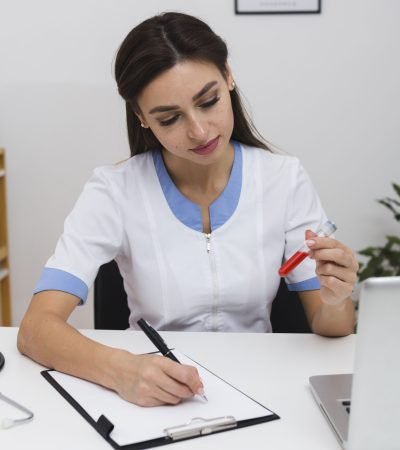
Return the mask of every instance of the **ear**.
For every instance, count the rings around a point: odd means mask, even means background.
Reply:
[[[139,113],[135,113],[135,114],[140,122],[143,129],[144,128],[148,128],[148,126],[145,121],[141,114]]]
[[[226,80],[229,90],[233,90],[235,86],[234,80],[231,68],[229,64],[227,63],[226,62],[225,67]]]

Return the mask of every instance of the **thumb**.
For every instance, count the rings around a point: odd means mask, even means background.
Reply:
[[[311,230],[306,230],[305,235],[305,240],[311,239],[318,236],[316,233]]]

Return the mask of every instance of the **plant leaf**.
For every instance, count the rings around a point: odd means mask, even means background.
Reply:
[[[393,182],[392,185],[393,188],[399,197],[400,197],[400,185],[397,184]]]
[[[373,276],[391,276],[400,275],[400,236],[396,235],[387,235],[385,245],[380,247],[378,246],[371,246],[357,252],[360,254],[370,259],[366,263],[362,262],[359,263],[358,277],[360,281]],[[400,222],[400,201],[396,199],[388,197],[383,198],[376,201],[389,209],[394,215],[395,220]],[[400,184],[392,183],[393,189],[400,198]]]

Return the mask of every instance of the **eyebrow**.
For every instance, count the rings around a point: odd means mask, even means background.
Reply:
[[[206,93],[219,82],[215,81],[211,81],[207,83],[206,83],[202,89],[192,97],[192,100],[195,101],[201,97]],[[161,105],[151,109],[149,112],[151,114],[158,112],[166,112],[179,109],[179,105]]]

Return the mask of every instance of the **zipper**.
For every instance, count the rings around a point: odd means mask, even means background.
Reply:
[[[209,257],[210,268],[212,277],[212,306],[211,310],[212,324],[212,331],[218,331],[217,321],[218,307],[218,299],[219,295],[218,288],[217,276],[215,260],[214,255],[212,251],[211,240],[211,233],[205,233],[206,245],[206,250]]]
[[[207,253],[210,253],[211,249],[211,244],[210,240],[211,238],[211,234],[209,233],[205,233],[206,243],[206,247]]]

